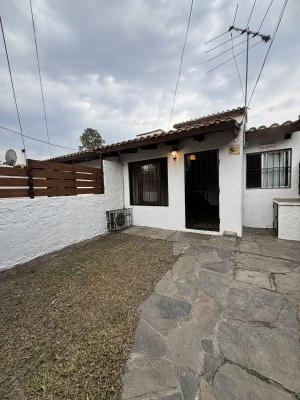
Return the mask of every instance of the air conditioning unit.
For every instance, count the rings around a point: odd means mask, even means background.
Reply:
[[[106,212],[107,222],[107,226],[109,231],[115,231],[123,229],[131,226],[132,224],[132,209],[130,208],[122,208],[124,209],[111,210]]]

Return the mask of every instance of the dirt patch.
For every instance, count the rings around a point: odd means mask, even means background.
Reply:
[[[122,373],[132,342],[138,315],[138,307],[153,290],[155,285],[176,260],[172,255],[172,245],[165,241],[144,238],[121,233],[105,236],[70,247],[27,263],[17,268],[0,273],[0,398],[12,400],[27,399],[68,399],[73,400],[118,399],[120,395]]]

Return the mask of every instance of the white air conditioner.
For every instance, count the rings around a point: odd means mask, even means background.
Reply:
[[[122,208],[124,209],[111,210],[106,212],[107,222],[107,226],[109,231],[115,231],[123,229],[128,227],[132,225],[132,209],[130,208]]]

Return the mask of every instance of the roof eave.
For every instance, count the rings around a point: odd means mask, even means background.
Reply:
[[[201,117],[192,119],[174,124],[174,128],[178,129],[183,128],[188,128],[188,127],[198,123],[208,122],[213,120],[216,119],[228,117],[232,117],[232,118],[244,115],[245,111],[245,107],[239,107],[239,108],[228,110],[218,113],[216,113]]]
[[[281,125],[262,128],[256,129],[251,129],[247,131],[246,132],[246,137],[249,138],[271,133],[272,134],[280,134],[284,135],[293,133],[297,131],[300,131],[300,119],[298,120],[293,122],[285,123]]]
[[[240,123],[235,120],[230,120],[228,121],[224,121],[217,124],[206,126],[193,127],[188,129],[175,131],[165,134],[157,136],[151,137],[146,137],[145,139],[139,140],[135,142],[116,145],[106,146],[101,149],[100,150],[103,157],[111,155],[112,153],[138,148],[142,148],[146,146],[164,143],[167,144],[171,144],[176,140],[183,140],[192,137],[200,136],[220,132],[231,131],[235,134],[240,128]]]

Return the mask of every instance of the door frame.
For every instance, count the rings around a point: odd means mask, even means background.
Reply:
[[[219,148],[216,149],[200,150],[198,150],[192,151],[184,154],[184,184],[185,206],[185,228],[188,229],[199,231],[216,232],[220,232],[220,167]],[[209,152],[216,152],[217,159],[217,163],[218,185],[218,229],[200,228],[191,228],[187,226],[187,194],[186,169],[186,161],[188,156],[194,154],[203,153],[207,153]]]

